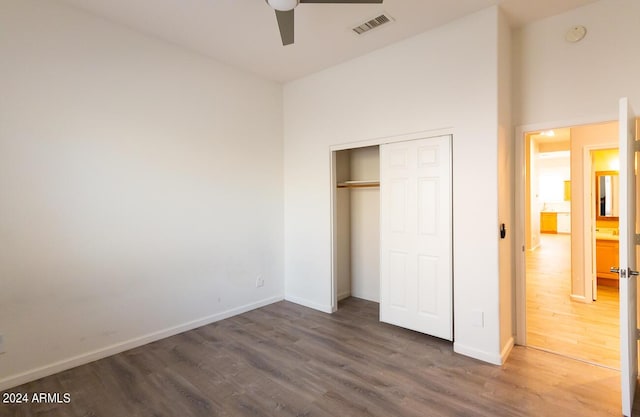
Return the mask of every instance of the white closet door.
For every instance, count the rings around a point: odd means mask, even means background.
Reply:
[[[452,315],[452,223],[451,136],[440,137],[380,145],[381,251],[381,281],[380,320],[389,323],[452,341],[453,320]]]

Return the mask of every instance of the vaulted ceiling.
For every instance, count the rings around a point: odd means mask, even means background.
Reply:
[[[295,44],[282,46],[274,11],[264,0],[59,0],[147,34],[206,55],[233,66],[279,82],[289,81],[337,64],[433,28],[479,10],[498,4],[502,7],[514,27],[590,3],[596,0],[386,0],[381,4],[300,4],[295,10]],[[358,36],[350,29],[382,13],[388,13],[395,21]]]

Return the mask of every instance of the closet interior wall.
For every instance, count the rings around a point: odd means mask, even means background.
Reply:
[[[349,181],[362,181],[379,182],[379,145],[336,152],[336,165],[335,170],[337,183],[335,207],[336,235],[336,245],[337,299],[341,300],[350,296],[378,302],[380,298],[380,199],[379,186],[371,186],[361,187],[357,186],[337,187]]]

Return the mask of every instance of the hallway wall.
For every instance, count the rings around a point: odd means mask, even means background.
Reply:
[[[585,198],[595,206],[595,201],[591,202],[591,182],[585,184],[584,177],[584,165],[585,149],[593,146],[618,147],[618,122],[610,122],[595,125],[579,126],[571,128],[571,168],[572,186],[571,190],[572,212],[571,222],[572,234],[571,255],[572,263],[571,286],[571,295],[574,299],[588,302],[592,302],[592,285],[585,285],[585,281],[592,275],[592,260],[584,253],[591,250],[591,231],[592,223],[595,218],[595,213],[589,217],[585,217]]]

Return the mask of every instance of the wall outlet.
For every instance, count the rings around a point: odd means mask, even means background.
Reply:
[[[483,311],[482,311],[474,310],[476,311],[472,311],[472,326],[476,327],[480,327],[483,328],[484,326],[484,315]]]
[[[256,287],[263,287],[264,285],[264,279],[262,275],[258,275],[256,279]]]
[[[0,354],[2,354],[6,352],[5,350],[4,335],[2,334],[0,334]]]

